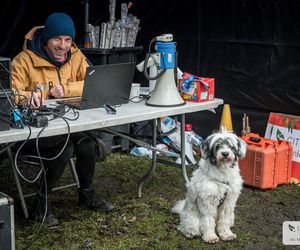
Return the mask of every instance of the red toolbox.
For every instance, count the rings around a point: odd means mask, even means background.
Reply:
[[[289,142],[281,140],[272,140],[261,137],[257,134],[251,133],[241,137],[246,142],[248,146],[246,156],[244,159],[239,160],[240,171],[246,185],[256,187],[262,189],[274,189],[280,184],[288,184],[291,177],[292,155],[292,146]]]

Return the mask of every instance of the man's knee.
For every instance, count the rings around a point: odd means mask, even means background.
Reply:
[[[64,161],[68,161],[72,156],[74,153],[74,146],[73,142],[69,140],[66,144],[66,141],[61,141],[56,147],[56,154],[58,157],[59,158]]]
[[[94,141],[90,138],[89,137],[85,137],[85,138],[78,142],[78,144],[76,146],[76,154],[81,154],[94,156],[95,154],[95,145]]]

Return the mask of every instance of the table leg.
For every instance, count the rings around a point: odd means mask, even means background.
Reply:
[[[7,148],[7,152],[11,167],[12,167],[12,169],[15,181],[21,204],[25,219],[26,217],[26,220],[29,216],[28,212],[27,207],[23,193],[22,188],[20,183],[18,174],[15,167],[14,161],[11,150],[10,148]]]
[[[154,149],[152,152],[152,161],[151,166],[148,172],[139,180],[138,185],[138,197],[140,198],[142,195],[142,188],[144,184],[152,175],[155,170],[157,163],[157,157],[156,152]],[[152,128],[153,132],[152,139],[152,146],[155,147],[156,147],[157,139],[157,119],[154,119],[153,122]]]
[[[189,182],[188,176],[187,175],[185,159],[185,114],[181,114],[180,116],[181,120],[180,128],[181,140],[181,163],[182,171],[185,182]]]

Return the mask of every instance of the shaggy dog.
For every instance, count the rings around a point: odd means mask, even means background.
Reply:
[[[234,209],[239,195],[241,191],[243,182],[239,172],[238,159],[245,157],[247,146],[245,142],[233,134],[223,131],[211,135],[203,142],[201,150],[202,152],[202,158],[199,163],[199,167],[193,173],[191,180],[186,184],[187,192],[185,200],[180,201],[172,208],[172,212],[180,214],[180,223],[177,229],[181,231],[186,237],[201,236],[204,241],[210,243],[215,243],[219,241],[219,237],[225,241],[235,240],[236,236],[230,229],[234,223]]]

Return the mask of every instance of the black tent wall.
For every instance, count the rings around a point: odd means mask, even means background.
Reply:
[[[201,76],[214,77],[216,85],[216,97],[224,99],[224,102],[231,105],[233,124],[236,134],[241,132],[241,120],[244,112],[248,113],[252,131],[264,134],[268,116],[270,111],[294,114],[299,114],[300,100],[300,88],[298,83],[300,76],[300,0],[188,0],[184,1],[174,0],[132,0],[133,5],[129,12],[141,19],[141,29],[138,35],[137,44],[144,46],[144,51],[139,56],[139,60],[143,60],[150,41],[153,37],[162,33],[172,33],[177,44],[178,58],[178,66],[184,71]],[[61,0],[43,1],[27,0],[11,1],[5,0],[1,2],[0,28],[1,32],[0,43],[0,56],[13,57],[21,50],[24,36],[29,29],[36,25],[42,25],[45,19],[50,13],[59,11],[68,13],[74,20],[76,28],[76,42],[81,46],[83,39],[84,9],[83,1]],[[218,108],[216,114],[206,112],[188,115],[188,121],[193,123],[196,132],[205,136],[213,130],[218,128],[222,109]],[[90,0],[90,22],[95,25],[99,25],[109,19],[108,1],[102,1]],[[136,80],[146,84],[142,74],[136,72]],[[121,1],[117,1],[117,18],[119,18],[120,6]]]

